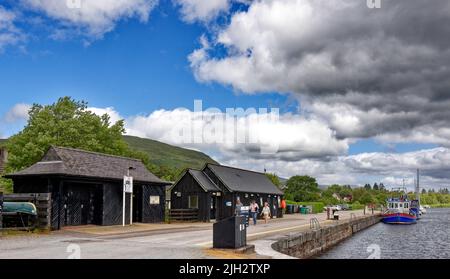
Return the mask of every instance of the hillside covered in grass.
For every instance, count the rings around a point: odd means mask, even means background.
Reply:
[[[131,148],[140,151],[145,152],[150,158],[150,163],[160,166],[165,166],[176,169],[195,168],[201,168],[206,163],[217,163],[212,158],[205,154],[197,151],[174,146],[153,140],[130,136],[124,136],[124,138]]]

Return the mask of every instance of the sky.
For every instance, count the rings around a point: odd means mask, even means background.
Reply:
[[[0,138],[6,138],[20,131],[26,123],[28,110],[32,103],[51,104],[64,95],[89,102],[89,109],[98,114],[108,113],[114,121],[125,119],[127,133],[205,152],[223,164],[260,171],[266,170],[284,177],[295,175],[312,175],[323,185],[337,183],[355,185],[380,182],[390,186],[401,186],[404,178],[408,187],[413,187],[415,170],[421,168],[422,188],[450,187],[450,2],[446,0],[380,0],[380,6],[367,4],[377,1],[348,0],[96,0],[0,0]]]

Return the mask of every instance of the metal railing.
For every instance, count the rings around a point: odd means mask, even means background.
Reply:
[[[311,218],[310,221],[310,229],[315,230],[320,230],[321,228],[320,223],[317,218]]]

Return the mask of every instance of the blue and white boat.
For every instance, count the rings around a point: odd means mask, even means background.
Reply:
[[[400,192],[400,197],[392,197],[387,200],[387,209],[382,216],[382,221],[387,224],[415,224],[419,216],[419,208],[414,205],[418,202],[409,200],[406,193]]]

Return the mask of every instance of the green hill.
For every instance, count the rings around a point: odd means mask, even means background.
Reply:
[[[206,154],[196,151],[169,145],[158,141],[130,136],[124,136],[124,140],[128,143],[131,148],[144,152],[149,155],[151,163],[160,166],[170,167],[175,169],[196,168],[201,168],[206,163],[217,163]],[[6,139],[0,139],[0,146],[6,142]]]
[[[124,136],[124,138],[131,148],[147,153],[150,158],[150,162],[159,166],[165,166],[178,169],[191,168],[201,168],[206,163],[217,163],[206,154],[196,151],[166,144],[158,141],[130,136]]]

